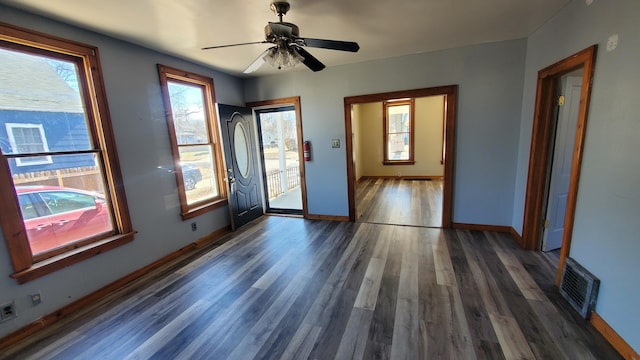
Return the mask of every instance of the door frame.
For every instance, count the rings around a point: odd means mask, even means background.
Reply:
[[[274,99],[261,101],[249,102],[246,103],[246,107],[251,107],[254,111],[254,117],[256,121],[256,130],[257,128],[257,122],[260,120],[255,117],[255,110],[258,109],[271,108],[285,106],[293,106],[295,111],[298,141],[298,150],[301,192],[302,200],[302,215],[304,219],[308,218],[307,198],[305,173],[305,164],[303,154],[301,150],[303,147],[303,133],[302,126],[301,105],[300,96],[291,97]]]
[[[557,91],[557,83],[563,75],[582,68],[582,85],[571,172],[564,226],[564,230],[559,264],[556,276],[556,284],[559,284],[562,274],[562,270],[570,249],[574,220],[586,127],[597,47],[593,45],[539,71],[538,75],[527,183],[525,198],[524,216],[522,237],[520,243],[523,248],[531,250],[539,250],[542,239],[542,227],[546,202],[544,197],[549,175],[547,170],[550,163],[550,148],[552,137],[552,130],[555,124],[554,111],[554,101]]]
[[[444,148],[444,170],[442,216],[442,228],[448,228],[452,227],[452,213],[455,137],[455,126],[457,103],[457,85],[446,86],[409,90],[381,93],[346,97],[344,99],[346,153],[347,165],[348,198],[349,210],[349,221],[356,222],[355,181],[355,166],[353,158],[352,120],[351,116],[352,105],[375,102],[382,102],[393,99],[404,98],[413,98],[445,95]]]

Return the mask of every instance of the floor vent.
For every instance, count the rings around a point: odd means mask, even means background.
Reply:
[[[596,277],[570,257],[567,257],[560,286],[560,292],[573,308],[580,313],[583,318],[588,319],[592,310],[595,306],[600,282]]]

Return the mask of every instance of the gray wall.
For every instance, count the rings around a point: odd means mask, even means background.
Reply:
[[[640,260],[640,239],[638,228],[640,216],[640,143],[640,104],[637,93],[640,86],[640,39],[639,34],[640,0],[597,0],[589,7],[582,1],[575,0],[530,37],[528,41],[517,178],[513,225],[520,232],[522,228],[524,201],[537,75],[537,71],[595,43],[599,46],[596,63],[586,136],[570,255],[601,279],[600,293],[596,310],[636,351],[640,351],[640,331],[636,328],[640,318],[638,303],[640,296]],[[607,39],[614,34],[619,34],[619,46],[611,52],[607,52]]]
[[[173,163],[162,102],[156,64],[160,63],[214,77],[218,102],[243,105],[242,81],[237,78],[146,49],[21,12],[0,5],[0,21],[94,45],[99,47],[109,105],[129,208],[134,228],[138,231],[134,242],[23,285],[19,285],[8,276],[13,272],[4,239],[0,233],[0,304],[16,300],[18,318],[0,325],[1,337],[94,291],[228,224],[228,211],[226,207],[193,219],[198,222],[198,231],[192,232],[189,225],[191,221],[182,222],[181,217],[175,175],[158,167],[171,168]],[[44,302],[36,307],[31,306],[28,294],[41,292]]]
[[[306,70],[250,79],[245,82],[246,101],[254,101],[300,95],[301,100],[303,132],[304,140],[311,140],[314,160],[305,164],[309,214],[348,216],[345,148],[331,149],[331,139],[338,138],[344,145],[345,137],[343,99],[348,96],[458,84],[460,89],[457,115],[453,218],[454,222],[511,226],[513,195],[516,171],[526,40],[514,40],[356,64],[328,68],[316,74]]]

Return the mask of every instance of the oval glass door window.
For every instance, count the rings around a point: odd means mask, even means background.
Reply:
[[[247,178],[249,174],[250,166],[250,156],[249,145],[246,132],[242,123],[238,122],[235,126],[234,133],[234,146],[236,162],[239,171],[243,178]]]

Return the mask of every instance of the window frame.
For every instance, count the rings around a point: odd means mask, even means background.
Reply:
[[[159,64],[157,64],[165,113],[173,158],[181,210],[181,216],[184,221],[221,207],[228,204],[226,185],[224,181],[225,173],[218,127],[218,121],[215,108],[216,103],[213,78]],[[196,146],[195,144],[179,145],[178,139],[175,129],[173,113],[168,85],[170,81],[192,86],[202,87],[204,93],[203,104],[209,138],[209,142],[196,145],[207,145],[211,147],[213,164],[216,175],[215,181],[218,191],[218,195],[192,204],[187,204],[187,199],[182,169],[180,165],[180,147],[189,146]]]
[[[14,271],[10,276],[22,284],[85,260],[125,244],[133,240],[135,232],[131,223],[116,148],[97,47],[0,22],[0,48],[73,62],[77,65],[77,73],[80,92],[85,108],[85,114],[93,146],[91,151],[101,154],[101,162],[102,176],[105,187],[105,194],[111,207],[114,232],[86,239],[34,256],[31,252],[18,198],[9,166],[9,159],[20,158],[20,154],[4,154],[0,151],[0,202],[5,206],[0,221],[11,259]]]
[[[13,149],[17,149],[18,145],[15,139],[15,134],[13,133],[13,129],[18,128],[38,129],[42,140],[43,153],[49,152],[48,142],[47,141],[43,124],[13,123],[6,123],[5,125],[10,143],[10,144]],[[16,166],[28,166],[35,165],[50,164],[53,162],[51,156],[43,156],[44,160],[24,163],[25,158],[16,158]]]
[[[414,140],[415,138],[415,99],[411,98],[409,99],[396,99],[383,101],[383,165],[411,165],[415,164]],[[388,139],[389,135],[388,112],[390,107],[399,106],[405,106],[409,104],[409,158],[400,160],[388,159]]]

